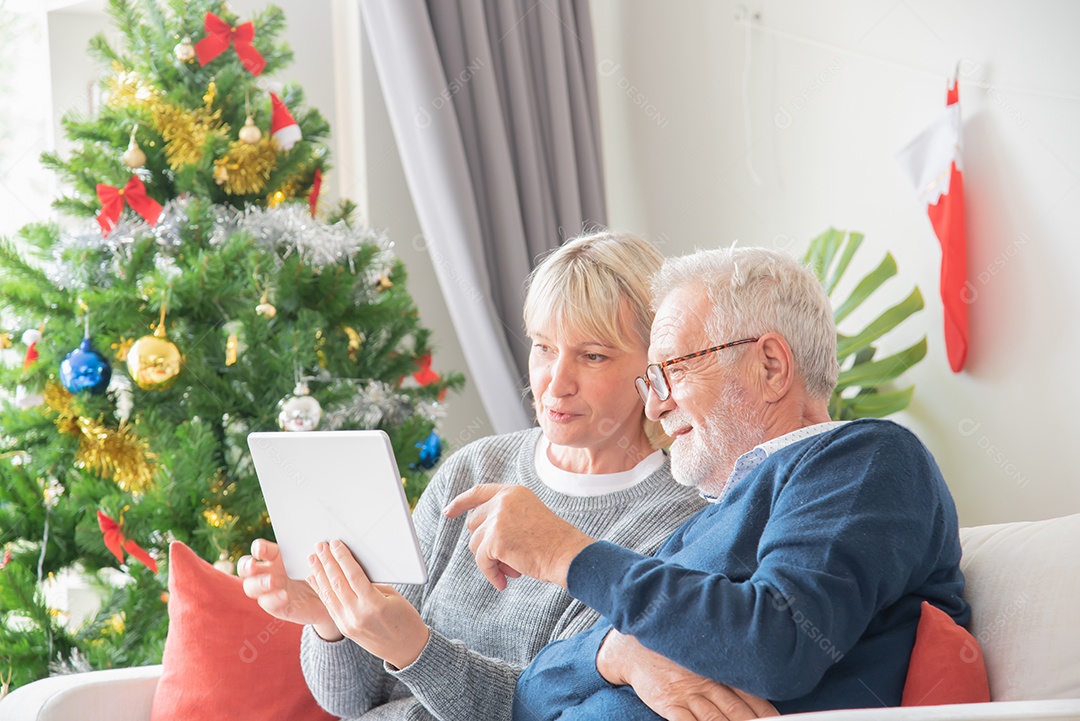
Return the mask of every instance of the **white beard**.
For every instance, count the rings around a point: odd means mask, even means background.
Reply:
[[[713,495],[720,495],[739,456],[761,443],[764,438],[764,427],[760,417],[750,405],[748,393],[735,378],[726,383],[713,408],[699,424],[693,424],[688,416],[680,410],[675,410],[660,421],[667,433],[691,424],[694,428],[688,435],[676,438],[671,447],[671,472],[679,483]]]

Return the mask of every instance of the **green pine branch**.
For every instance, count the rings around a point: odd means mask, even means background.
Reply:
[[[277,429],[278,403],[293,392],[297,376],[310,379],[311,392],[327,413],[354,403],[373,382],[395,394],[395,416],[363,421],[390,434],[410,499],[416,501],[430,475],[419,463],[419,446],[435,427],[420,407],[463,385],[462,374],[443,371],[440,381],[421,388],[398,387],[431,349],[431,331],[421,326],[401,262],[386,267],[380,239],[352,217],[357,206],[347,200],[321,209],[323,218],[360,245],[316,267],[302,248],[313,239],[290,234],[274,242],[255,231],[236,232],[239,220],[276,204],[278,190],[293,200],[259,216],[270,223],[287,216],[307,220],[307,200],[317,170],[329,171],[328,123],[293,84],[280,94],[301,127],[304,138],[289,151],[277,152],[263,188],[246,195],[229,195],[217,174],[249,112],[264,134],[270,132],[270,96],[230,49],[205,66],[177,58],[174,48],[184,36],[200,41],[206,12],[213,11],[231,23],[251,20],[257,28],[255,45],[267,60],[266,76],[289,63],[293,54],[281,39],[285,18],[276,7],[243,19],[230,15],[219,0],[109,0],[109,14],[122,32],[115,47],[100,35],[91,41],[89,54],[107,67],[103,88],[114,93],[118,73],[127,73],[149,91],[141,98],[117,92],[94,117],[66,116],[62,126],[74,149],[41,157],[67,186],[54,207],[84,224],[67,234],[57,223],[26,226],[17,238],[0,240],[0,300],[17,344],[22,329],[45,326],[36,361],[23,368],[24,347],[15,345],[0,372],[0,384],[48,394],[52,404],[25,408],[0,401],[0,552],[11,551],[14,561],[0,573],[0,603],[11,612],[0,623],[0,666],[10,659],[21,668],[16,685],[44,676],[51,666],[71,670],[158,662],[167,631],[167,554],[170,539],[182,540],[209,561],[224,552],[235,561],[257,537],[274,537],[245,441],[249,432]],[[42,574],[78,571],[97,584],[105,602],[96,617],[80,629],[65,630],[62,617],[44,604],[37,579],[39,561]],[[169,208],[154,229],[138,222],[129,207],[121,215],[122,231],[102,238],[91,218],[100,211],[97,184],[123,186],[133,174],[142,179],[150,196]],[[63,361],[74,359],[85,330],[117,380],[108,394],[57,395]],[[179,374],[169,387],[140,388],[132,382],[127,365],[154,362],[146,350],[165,304],[166,338],[183,354]],[[219,123],[188,164],[175,170],[169,163],[165,128],[154,125],[171,112],[189,120],[215,113]],[[123,526],[123,534],[154,555],[161,567],[157,575],[129,557],[122,564],[105,546],[97,516],[99,509]],[[119,462],[149,472],[149,486],[135,489],[101,461],[101,442],[115,442],[123,431],[134,443]],[[145,166],[130,168],[121,159],[137,123],[136,141],[146,156]],[[373,279],[386,274],[393,285],[377,291]],[[314,221],[312,232],[331,232]],[[108,580],[122,572],[125,584]]]

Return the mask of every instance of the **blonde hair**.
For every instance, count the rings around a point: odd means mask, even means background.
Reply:
[[[654,313],[651,288],[653,276],[661,267],[665,258],[648,241],[628,233],[604,230],[569,240],[546,256],[527,278],[524,308],[524,325],[527,333],[548,332],[557,335],[583,334],[594,340],[628,351],[648,346]],[[644,429],[655,448],[669,443],[657,424],[644,419]],[[635,337],[626,338],[626,323]]]

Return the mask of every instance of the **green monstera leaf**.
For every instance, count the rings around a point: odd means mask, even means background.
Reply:
[[[882,312],[859,332],[851,336],[838,332],[837,356],[841,369],[837,385],[829,404],[830,415],[838,421],[866,417],[883,417],[907,408],[914,393],[914,385],[895,390],[888,384],[924,358],[927,348],[925,336],[913,345],[886,357],[876,358],[877,350],[875,343],[909,317],[924,307],[922,295],[917,285],[905,299]],[[831,228],[811,241],[804,262],[815,270],[834,305],[834,317],[838,325],[872,296],[876,290],[897,273],[896,261],[888,253],[878,266],[859,281],[846,299],[841,302],[835,297],[836,288],[865,237],[861,234]]]

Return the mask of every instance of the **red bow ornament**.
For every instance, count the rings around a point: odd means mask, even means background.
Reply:
[[[213,13],[207,12],[205,19],[205,27],[207,35],[194,46],[200,65],[204,66],[216,58],[232,45],[245,68],[253,75],[260,75],[267,62],[252,44],[255,34],[254,26],[250,21],[238,26],[232,26]]]
[[[125,539],[118,524],[100,509],[97,514],[99,527],[103,534],[105,546],[110,550],[120,563],[124,563],[124,551],[147,566],[152,572],[157,573],[158,569],[156,562],[150,555],[133,540]]]
[[[152,226],[156,224],[162,211],[162,206],[156,201],[147,195],[144,183],[134,174],[123,188],[118,188],[103,184],[98,184],[96,190],[98,198],[102,204],[102,209],[97,218],[103,233],[107,234],[115,227],[123,210],[125,203]]]
[[[430,353],[417,359],[417,370],[411,375],[421,387],[437,382],[440,378],[439,374],[432,369],[432,357]]]
[[[439,374],[432,369],[432,357],[430,353],[417,359],[418,370],[412,374],[413,379],[422,387],[438,382],[441,378]],[[443,388],[438,397],[439,401],[445,400],[446,392],[447,388]]]

